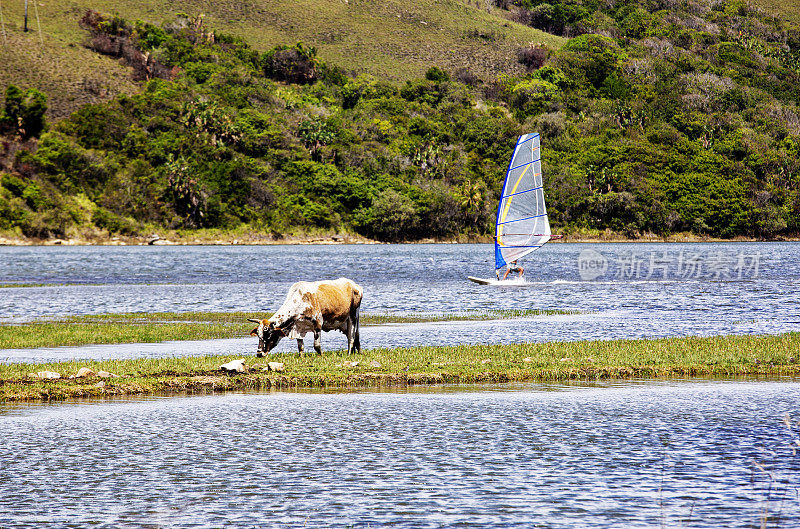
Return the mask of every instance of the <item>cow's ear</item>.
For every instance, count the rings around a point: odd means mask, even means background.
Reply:
[[[254,328],[250,333],[250,336],[257,336],[258,334],[257,335],[258,328]]]

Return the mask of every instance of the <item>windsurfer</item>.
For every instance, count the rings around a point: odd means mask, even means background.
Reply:
[[[522,266],[518,265],[516,259],[507,265],[507,269],[504,274],[503,280],[507,279],[510,273],[514,272],[519,273],[519,278],[521,279],[525,270]]]

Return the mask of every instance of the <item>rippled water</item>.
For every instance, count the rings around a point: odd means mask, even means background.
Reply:
[[[0,321],[22,321],[45,315],[92,314],[114,312],[276,310],[293,281],[348,276],[366,288],[362,311],[376,313],[440,312],[503,309],[569,309],[582,311],[581,316],[555,316],[508,322],[457,323],[364,329],[364,347],[651,337],[698,335],[778,333],[800,329],[800,243],[548,244],[525,261],[529,286],[513,288],[481,287],[465,280],[468,275],[487,277],[493,273],[492,245],[404,245],[177,247],[0,247],[0,282],[65,283],[61,286],[0,289]],[[256,345],[249,339],[186,344],[134,345],[26,351],[0,351],[0,362],[61,357],[95,358],[253,352]],[[608,272],[592,280],[582,280],[578,260],[584,251],[594,251],[607,261]],[[339,333],[324,334],[323,347],[340,349],[345,342]],[[284,340],[280,350],[293,351],[294,345]]]
[[[769,527],[800,527],[800,457],[791,453],[792,438],[782,421],[784,413],[800,414],[800,384],[782,382],[681,382],[445,387],[392,392],[232,394],[202,397],[138,399],[51,404],[0,405],[0,484],[0,526],[115,527],[593,527],[759,527],[766,513]]]

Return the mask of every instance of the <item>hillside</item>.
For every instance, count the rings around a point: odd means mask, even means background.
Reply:
[[[761,9],[768,13],[785,20],[795,23],[800,23],[800,1],[796,0],[753,0],[752,5]]]
[[[477,75],[457,63],[450,69],[431,65],[404,83],[385,75],[356,74],[369,59],[326,60],[320,48],[290,43],[265,50],[208,22],[211,17],[169,16],[155,24],[94,13],[85,14],[82,39],[100,54],[123,57],[133,75],[149,79],[138,92],[88,106],[43,130],[43,95],[9,87],[0,126],[6,139],[0,152],[0,231],[29,237],[135,235],[160,230],[233,230],[277,237],[289,234],[343,232],[390,241],[491,235],[498,196],[515,137],[525,130],[542,133],[545,186],[551,222],[558,231],[589,234],[608,229],[631,237],[691,232],[697,236],[774,238],[797,237],[800,228],[800,26],[739,0],[710,3],[692,0],[664,9],[662,4],[640,3],[610,4],[593,0],[519,0],[514,3],[496,0],[491,19],[496,28],[517,28],[521,23],[559,36],[553,47],[527,45],[514,50],[514,65],[496,77]],[[97,56],[98,61],[120,67],[119,61]],[[354,42],[368,33],[347,34]],[[442,2],[463,10],[463,4]]]
[[[515,57],[516,50],[533,42],[543,42],[555,50],[566,40],[500,17],[501,10],[493,7],[494,14],[487,14],[484,1],[472,2],[457,0],[391,0],[380,2],[361,0],[292,0],[206,1],[190,0],[179,3],[165,1],[53,0],[37,7],[42,33],[40,38],[33,3],[29,9],[29,33],[22,33],[23,2],[1,3],[8,39],[0,66],[0,87],[11,83],[24,87],[37,87],[49,97],[51,117],[64,117],[82,104],[107,100],[117,94],[131,94],[137,89],[122,67],[114,61],[92,54],[83,47],[87,34],[78,27],[78,21],[88,9],[115,14],[132,21],[139,19],[156,24],[175,17],[179,11],[194,16],[204,13],[206,24],[226,33],[244,38],[255,49],[265,51],[277,45],[300,42],[317,48],[320,57],[355,74],[368,73],[378,78],[400,81],[421,77],[431,65],[453,71],[466,66],[483,79],[492,79],[503,73],[520,73],[522,69]]]

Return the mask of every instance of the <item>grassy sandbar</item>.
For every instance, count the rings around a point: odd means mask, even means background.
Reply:
[[[535,344],[488,345],[375,349],[348,356],[339,350],[320,355],[276,354],[264,359],[246,355],[247,374],[225,374],[218,369],[221,364],[242,356],[215,356],[180,358],[66,362],[35,365],[29,364],[0,365],[0,401],[61,399],[88,396],[209,392],[229,390],[312,387],[363,387],[413,384],[495,382],[622,378],[769,376],[800,376],[797,354],[800,349],[800,332],[773,336],[738,336],[671,338],[666,339],[562,342]],[[120,378],[39,380],[29,377],[29,373],[52,371],[66,377],[77,372],[80,367],[109,371]],[[285,364],[284,372],[270,372],[263,369],[268,360]]]

